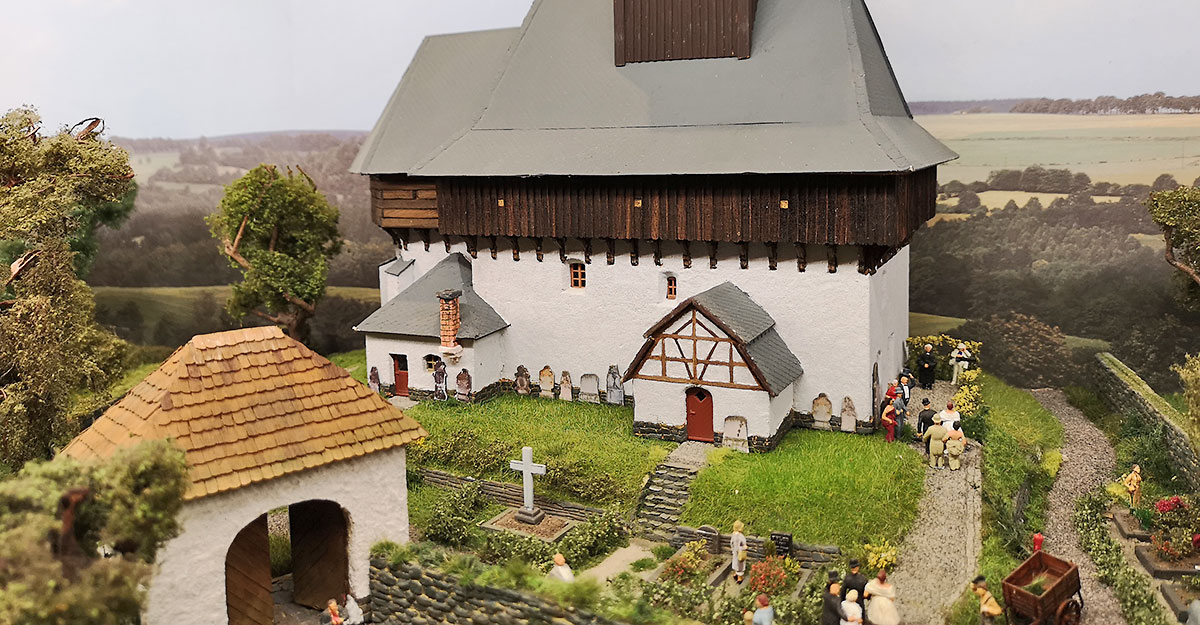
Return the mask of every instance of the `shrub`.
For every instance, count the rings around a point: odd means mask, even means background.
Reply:
[[[653,569],[657,566],[658,561],[651,557],[639,559],[631,563],[630,568],[635,572],[641,572]]]
[[[655,558],[660,562],[664,561],[673,555],[674,555],[677,549],[668,544],[660,544],[654,546],[651,551]]]
[[[288,536],[273,534],[269,536],[269,545],[271,576],[278,577],[292,572],[291,542]]]
[[[783,561],[783,557],[772,556],[751,565],[749,572],[749,589],[755,594],[764,593],[770,596],[776,595],[789,586],[789,580],[794,583],[794,579],[790,580]]]
[[[375,543],[370,549],[370,553],[371,557],[386,559],[390,565],[397,566],[407,563],[413,559],[413,552],[408,546],[399,544],[389,540],[385,540]]]
[[[959,377],[959,386],[953,398],[957,410],[965,417],[972,417],[983,407],[982,388],[980,384],[981,371],[977,368],[964,371]]]
[[[541,572],[547,572],[551,567],[554,548],[545,542],[533,538],[521,536],[505,532],[488,533],[479,554],[484,561],[491,563],[501,563],[513,560],[519,560],[537,568]]]
[[[869,544],[863,545],[868,555],[866,556],[868,570],[878,570],[882,569],[889,570],[896,565],[898,557],[898,549],[887,540],[877,545]]]
[[[507,468],[510,456],[513,450],[509,444],[496,440],[484,440],[474,431],[464,428],[449,430],[440,434],[435,434],[409,447],[411,455],[410,462],[416,465],[433,465],[445,467],[468,468],[474,469],[473,475],[479,476]]]
[[[558,544],[558,549],[574,568],[583,568],[599,560],[617,548],[628,544],[628,531],[621,516],[615,508],[608,509],[569,531]]]
[[[1075,377],[1071,371],[1071,354],[1066,346],[1064,333],[1056,327],[1048,325],[1031,316],[1020,314],[1011,314],[1007,316],[993,316],[986,319],[968,321],[956,331],[961,334],[988,345],[988,371],[1017,386],[1036,388],[1059,385]]]
[[[680,585],[687,586],[702,583],[707,576],[708,570],[708,556],[705,543],[701,541],[694,541],[686,544],[681,552],[667,561],[659,578],[660,582],[672,582]]]
[[[1120,546],[1110,535],[1107,521],[1104,515],[1108,503],[1103,497],[1090,496],[1078,500],[1073,519],[1082,547],[1095,563],[1100,581],[1111,587],[1121,606],[1122,611],[1128,625],[1166,625],[1167,621],[1147,577],[1130,566]]]
[[[529,590],[535,588],[544,573],[532,567],[524,560],[516,558],[503,563],[503,566],[489,567],[478,576],[476,583],[481,586],[504,588],[514,590]]]
[[[1183,363],[1172,365],[1172,371],[1178,375],[1184,391],[1184,396],[1186,400],[1190,419],[1200,419],[1200,356],[1189,354]]]
[[[598,581],[591,578],[582,578],[570,583],[565,583],[552,580],[543,580],[540,590],[540,594],[546,595],[560,605],[573,607],[577,609],[594,610],[599,602],[602,589]]]
[[[557,460],[548,463],[544,484],[576,498],[587,501],[604,502],[616,501],[625,498],[629,494],[624,492],[621,483],[612,472],[601,470],[581,459],[570,459],[568,460]]]
[[[433,512],[425,529],[424,536],[437,543],[452,546],[461,546],[467,544],[470,540],[474,526],[474,515],[484,507],[485,503],[478,483],[468,483],[458,490],[447,493]]]

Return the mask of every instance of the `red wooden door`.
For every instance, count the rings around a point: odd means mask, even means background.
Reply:
[[[226,580],[227,614],[229,625],[273,625],[274,607],[271,592],[271,576],[269,554],[267,520],[266,515],[262,515],[240,531],[228,549],[225,568]]]
[[[332,501],[306,501],[289,506],[290,533],[292,545],[293,579],[293,603],[323,610],[329,599],[336,599],[341,603],[341,596],[348,591],[348,536],[346,518],[340,506]]]
[[[714,438],[713,421],[713,406],[711,394],[703,388],[692,388],[687,391],[686,400],[687,419],[686,423],[687,435],[689,440],[713,442]]]
[[[394,389],[393,393],[398,396],[408,397],[409,393],[408,372],[407,355],[392,355],[392,356],[394,368]]]

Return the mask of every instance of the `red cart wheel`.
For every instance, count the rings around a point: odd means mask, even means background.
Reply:
[[[1055,625],[1079,625],[1081,618],[1082,604],[1077,600],[1073,598],[1066,601],[1059,606],[1056,616]]]

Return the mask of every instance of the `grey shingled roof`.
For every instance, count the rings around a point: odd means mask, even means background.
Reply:
[[[439,291],[450,289],[462,290],[459,300],[461,324],[457,337],[461,339],[478,339],[505,328],[509,325],[496,311],[473,290],[471,263],[460,253],[455,253],[446,257],[415,282],[356,326],[354,330],[364,333],[429,337],[440,338],[440,303],[436,296]]]
[[[411,266],[414,262],[412,259],[394,258],[379,265],[385,273],[395,276],[398,276]]]
[[[863,0],[759,0],[751,58],[638,63],[614,66],[612,0],[536,0],[522,28],[429,38],[425,41],[351,169],[359,173],[403,173],[419,176],[632,175],[671,174],[894,172],[922,169],[957,157],[912,120]]]

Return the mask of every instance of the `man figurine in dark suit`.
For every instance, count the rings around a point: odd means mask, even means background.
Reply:
[[[850,572],[843,581],[840,596],[844,601],[848,590],[856,590],[858,594],[857,603],[865,610],[864,590],[868,580],[866,577],[860,574],[860,562],[856,559],[849,560],[849,568]]]
[[[918,436],[923,436],[926,430],[933,425],[933,419],[936,413],[930,406],[930,401],[927,397],[922,400],[922,409],[918,415],[917,432]],[[928,441],[926,441],[926,452],[928,455]]]
[[[839,573],[835,570],[830,570],[828,574],[828,579],[823,598],[823,605],[822,612],[819,623],[821,625],[840,625],[841,620],[845,615],[841,607],[841,587]]]
[[[935,380],[937,362],[937,358],[932,352],[933,346],[930,344],[925,344],[923,353],[917,357],[918,369],[918,379],[922,388],[928,390],[933,388]]]

